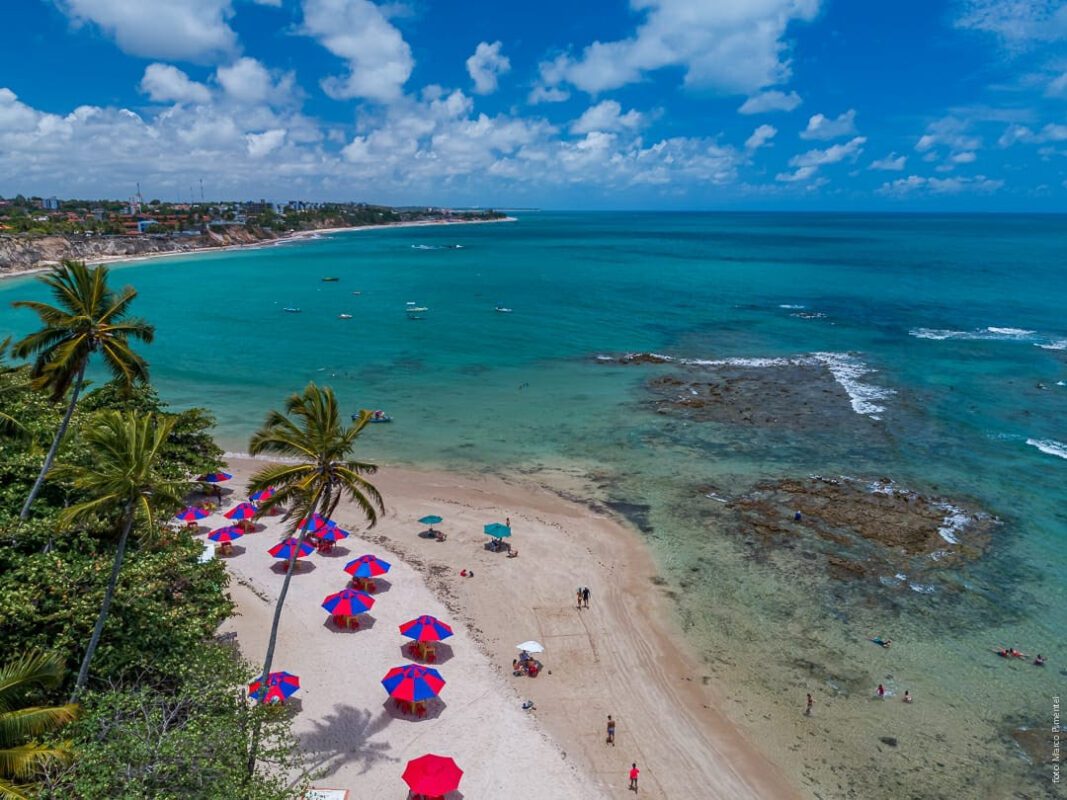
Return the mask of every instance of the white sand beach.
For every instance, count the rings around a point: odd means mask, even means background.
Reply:
[[[408,760],[428,752],[452,756],[465,772],[457,798],[537,797],[543,800],[627,796],[627,770],[635,760],[641,769],[640,796],[652,798],[793,798],[800,793],[717,708],[718,700],[670,626],[667,602],[651,581],[656,569],[638,536],[615,521],[535,487],[514,485],[499,479],[388,468],[373,479],[387,501],[387,514],[368,532],[356,510],[342,507],[334,518],[354,534],[329,555],[312,554],[291,582],[273,668],[301,676],[294,726],[321,786],[350,789],[355,797],[405,797],[406,788],[400,777]],[[283,535],[276,516],[261,531],[243,537],[227,563],[235,579],[231,592],[239,611],[223,628],[236,633],[243,653],[255,664],[263,657],[275,596],[283,580],[267,550]],[[403,653],[399,624],[422,613],[434,614],[454,626],[436,666],[447,682],[439,705],[422,721],[396,713],[379,681],[391,667],[411,662]],[[322,598],[346,586],[345,562],[369,551],[392,562],[365,626],[344,632],[327,627]],[[514,645],[530,638],[544,643],[544,672],[536,678],[511,676]],[[486,550],[482,525],[510,517],[517,559]],[[242,487],[258,462],[235,459],[225,510],[246,496]],[[431,513],[444,517],[445,543],[422,537],[417,519]],[[591,588],[590,609],[578,611],[574,595],[579,584]],[[605,744],[606,715],[617,719],[616,746]],[[225,523],[220,513],[202,522],[215,528]],[[535,711],[521,710],[523,699],[534,700]],[[462,569],[473,570],[474,577],[459,577]]]

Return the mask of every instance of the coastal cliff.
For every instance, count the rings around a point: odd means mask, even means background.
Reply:
[[[233,227],[222,232],[210,231],[201,235],[177,237],[165,235],[117,236],[59,235],[30,236],[22,235],[0,235],[0,274],[11,274],[48,267],[67,259],[92,261],[169,253],[178,253],[210,248],[256,244],[287,237],[286,235],[256,228]]]

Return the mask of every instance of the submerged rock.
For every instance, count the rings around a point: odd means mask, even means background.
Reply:
[[[900,488],[885,478],[875,481],[814,476],[804,479],[786,479],[758,483],[751,491],[730,501],[726,507],[739,515],[742,531],[777,547],[791,540],[814,537],[821,546],[829,576],[839,579],[869,579],[927,594],[935,589],[918,581],[924,574],[979,558],[989,546],[996,520],[985,512],[969,509],[944,498],[927,496]]]

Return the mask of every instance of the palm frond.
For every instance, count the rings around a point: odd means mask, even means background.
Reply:
[[[33,652],[0,665],[0,712],[7,711],[14,707],[13,702],[25,690],[32,687],[54,687],[62,680],[65,670],[63,662],[57,655]]]
[[[8,775],[20,780],[29,780],[36,776],[44,762],[54,760],[63,763],[69,762],[72,757],[72,750],[69,741],[57,746],[47,746],[34,743],[24,744],[17,747],[0,749],[0,774]],[[23,791],[28,791],[30,787],[21,787]]]

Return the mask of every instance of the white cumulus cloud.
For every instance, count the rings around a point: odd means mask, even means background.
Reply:
[[[124,52],[140,57],[187,60],[201,62],[212,61],[237,51],[237,36],[228,23],[233,14],[231,0],[96,0],[57,0],[58,7],[77,24],[93,23],[113,39]]]
[[[282,129],[273,129],[257,134],[247,134],[246,137],[248,154],[253,158],[261,158],[268,155],[282,145],[286,136],[286,131]]]
[[[631,0],[632,9],[645,15],[633,35],[627,38],[608,42],[596,41],[584,48],[578,57],[563,57],[558,81],[546,85],[565,82],[593,94],[613,89],[642,80],[646,74],[668,67],[682,67],[686,86],[714,89],[726,93],[750,93],[786,80],[790,74],[787,43],[783,40],[791,21],[812,19],[818,11],[819,0],[716,0],[712,2],[694,2],[690,0]]]
[[[742,105],[737,109],[740,114],[759,114],[777,111],[790,112],[797,108],[802,102],[801,97],[794,91],[787,93],[777,90],[768,90],[748,97]]]
[[[216,78],[227,95],[237,101],[250,104],[277,104],[287,101],[290,96],[294,80],[291,74],[283,75],[277,82],[273,79],[270,71],[259,61],[250,57],[243,57],[232,64],[217,68]]]
[[[829,118],[820,113],[810,117],[806,129],[799,134],[802,139],[808,139],[827,140],[856,134],[855,121],[856,112],[853,108],[834,118]]]
[[[793,182],[806,180],[814,176],[820,167],[840,162],[847,159],[854,160],[864,151],[862,147],[866,141],[866,137],[858,136],[845,143],[836,144],[824,149],[813,149],[793,157],[789,160],[789,165],[795,168],[792,173],[784,172],[777,175],[776,180],[786,182]]]
[[[883,184],[877,192],[886,196],[904,197],[916,194],[949,195],[965,193],[993,193],[1004,185],[1004,181],[991,179],[981,175],[971,178],[965,177],[939,178],[911,175],[905,178]]]
[[[359,98],[381,102],[395,101],[402,95],[404,87],[415,65],[410,48],[397,28],[391,24],[381,9],[369,0],[304,0],[303,32],[319,41],[330,52],[347,61],[348,72],[345,76],[327,78],[322,83],[323,90],[334,99]]]
[[[186,73],[171,65],[154,63],[147,66],[139,88],[155,102],[174,102],[207,103],[211,98],[211,91],[207,86],[191,80]]]
[[[778,132],[776,128],[768,124],[762,124],[756,128],[746,141],[745,144],[747,150],[754,151],[767,144]]]
[[[623,114],[621,105],[613,100],[606,100],[588,108],[570,127],[571,132],[577,134],[585,134],[596,131],[613,131],[625,129],[635,129],[641,127],[644,123],[644,115],[634,109]]]
[[[475,86],[475,92],[479,94],[491,94],[497,90],[499,76],[510,71],[511,67],[510,60],[500,52],[503,44],[499,41],[491,43],[483,42],[479,43],[474,52],[466,61],[467,70]]]
[[[884,158],[875,160],[871,162],[869,169],[873,170],[890,171],[902,171],[906,165],[907,157],[903,155],[899,156],[894,152]]]
[[[1041,42],[1051,42],[1067,38],[1067,6],[1060,0],[964,0],[961,4],[960,13],[955,22],[957,27],[994,34],[1009,51],[1021,51]]]

